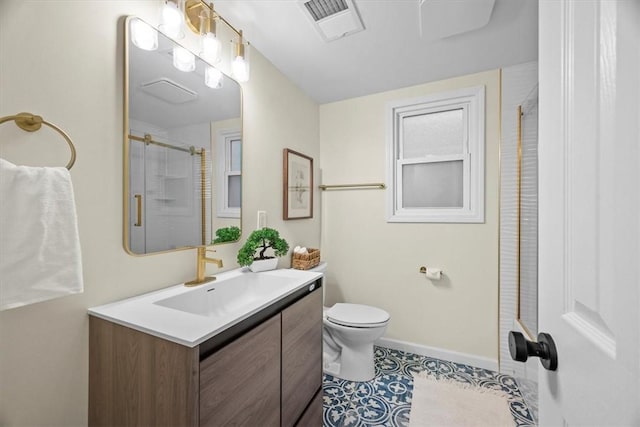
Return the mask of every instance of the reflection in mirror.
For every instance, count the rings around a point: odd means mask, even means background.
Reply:
[[[237,235],[241,214],[241,93],[238,83],[226,76],[139,19],[129,18],[126,25],[125,106],[124,170],[125,174],[125,223],[124,238],[126,250],[134,254],[145,254],[210,244],[215,238],[217,244]]]
[[[536,86],[521,105],[518,139],[519,176],[518,201],[519,205],[518,210],[519,223],[518,230],[518,290],[519,297],[518,306],[518,318],[521,324],[532,338],[538,335],[538,258],[537,254],[538,246],[538,91]]]

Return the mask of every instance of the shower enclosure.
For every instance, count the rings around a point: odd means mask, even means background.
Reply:
[[[170,250],[181,247],[203,245],[210,241],[210,224],[211,168],[209,152],[204,148],[177,142],[179,138],[169,138],[163,135],[144,133],[142,137],[136,135],[140,133],[133,130],[130,134],[130,168],[129,183],[130,187],[129,244],[132,251],[139,254]]]

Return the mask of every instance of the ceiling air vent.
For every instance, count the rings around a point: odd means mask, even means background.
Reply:
[[[310,1],[306,1],[304,4],[308,11],[312,16],[315,21],[318,21],[332,15],[347,9],[347,3],[343,0],[312,0]]]
[[[305,15],[309,17],[316,30],[325,41],[332,41],[355,33],[364,30],[364,26],[352,0],[298,0],[304,9]]]
[[[141,90],[152,96],[172,104],[182,104],[197,99],[197,93],[167,78],[161,78],[141,84]]]

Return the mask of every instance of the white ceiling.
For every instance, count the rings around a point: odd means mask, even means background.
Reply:
[[[459,21],[467,21],[468,16],[454,15],[462,9],[472,11],[475,3],[483,0],[353,0],[366,30],[330,42],[323,41],[297,0],[218,0],[214,5],[217,11],[238,29],[242,29],[247,39],[285,75],[318,103],[325,103],[526,62],[537,59],[537,0],[496,0],[487,26],[460,34],[428,41],[428,35],[436,21],[440,28],[459,27]],[[443,17],[428,15],[432,11],[441,13]],[[449,6],[454,13],[442,13]]]

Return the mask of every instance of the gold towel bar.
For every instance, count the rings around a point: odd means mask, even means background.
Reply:
[[[365,184],[349,184],[327,185],[321,185],[318,187],[322,190],[345,189],[354,189],[358,188],[371,189],[385,189],[386,185],[383,183],[367,183]]]
[[[70,137],[61,129],[57,126],[44,120],[41,116],[35,115],[27,112],[23,112],[12,116],[7,116],[0,118],[0,125],[8,121],[14,121],[17,126],[28,132],[34,132],[40,129],[43,124],[58,132],[65,140],[68,144],[71,151],[71,156],[70,160],[66,166],[67,169],[71,169],[75,162],[76,158],[76,151],[73,143]]]

